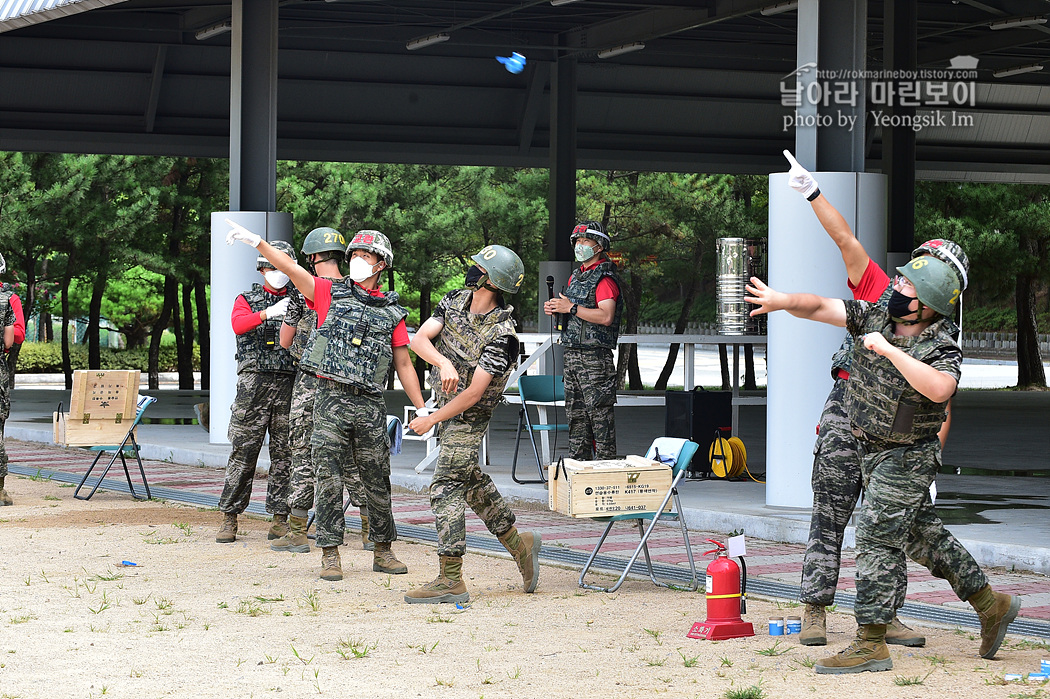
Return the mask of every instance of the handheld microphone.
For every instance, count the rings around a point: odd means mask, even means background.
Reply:
[[[554,296],[554,285],[555,279],[552,275],[548,275],[546,279],[548,294],[548,300],[552,300]],[[552,322],[556,330],[563,331],[562,314],[558,313],[552,313]]]

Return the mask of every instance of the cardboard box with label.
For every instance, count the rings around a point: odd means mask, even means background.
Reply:
[[[551,466],[548,482],[550,509],[574,517],[601,517],[636,512],[655,512],[669,489],[673,472],[669,465],[634,455],[629,455],[623,460],[578,461],[566,458]],[[670,501],[665,510],[670,510]]]

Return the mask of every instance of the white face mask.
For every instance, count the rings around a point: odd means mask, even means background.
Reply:
[[[280,289],[287,285],[289,278],[286,274],[276,270],[269,270],[264,273],[264,277],[267,285],[273,289]]]
[[[348,264],[348,276],[355,282],[361,283],[369,278],[374,274],[373,270],[376,265],[371,264],[361,257],[353,257]]]
[[[595,248],[591,246],[581,243],[577,243],[574,248],[575,259],[579,262],[585,262],[593,257],[595,253]]]

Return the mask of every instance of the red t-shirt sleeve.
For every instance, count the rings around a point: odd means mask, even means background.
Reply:
[[[855,286],[847,280],[849,287],[853,293],[854,299],[875,303],[879,299],[890,283],[890,279],[887,275],[874,261],[869,259],[869,263],[865,270],[859,283]]]
[[[617,284],[609,277],[603,277],[600,281],[596,290],[596,302],[600,302],[607,299],[611,299],[616,300],[620,294],[620,291]]]
[[[400,347],[408,345],[410,341],[405,321],[401,320],[395,328],[392,335],[392,347]]]
[[[231,316],[231,324],[236,335],[243,335],[255,329],[263,322],[261,318],[261,312],[253,312],[243,295],[238,295],[235,301]]]
[[[320,328],[326,318],[331,305],[332,298],[331,294],[332,286],[332,280],[325,278],[314,277],[314,300],[306,299],[307,307],[317,312],[317,327]]]
[[[14,313],[15,318],[14,331],[14,344],[22,344],[25,340],[25,324],[23,308],[18,294],[13,294],[10,298],[10,304]]]

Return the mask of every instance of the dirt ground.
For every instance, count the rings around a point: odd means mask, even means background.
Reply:
[[[755,623],[755,637],[714,642],[686,638],[692,624],[705,618],[704,595],[657,588],[647,581],[630,581],[616,594],[580,590],[575,571],[544,565],[536,594],[522,595],[520,576],[510,559],[471,554],[463,562],[472,601],[462,610],[449,605],[405,605],[402,594],[434,577],[437,562],[432,546],[401,541],[394,550],[411,570],[407,576],[373,574],[370,557],[352,534],[341,551],[345,579],[333,584],[318,579],[320,554],[281,554],[268,550],[266,521],[242,518],[243,537],[231,545],[213,543],[219,515],[214,511],[159,502],[139,503],[124,495],[101,492],[88,502],[73,500],[70,486],[9,475],[7,485],[17,504],[0,510],[0,698],[357,696],[366,697],[726,697],[730,699],[828,696],[1037,698],[1048,696],[1046,687],[1004,682],[1004,673],[1037,672],[1042,658],[1050,658],[1050,644],[1009,637],[994,662],[979,659],[973,631],[925,627],[926,648],[890,647],[895,668],[888,672],[818,677],[810,667],[830,649],[803,648],[791,637],[775,640],[767,636],[767,618],[801,613],[795,604],[751,598],[746,619]],[[853,635],[852,616],[830,615],[831,650],[840,650]]]

